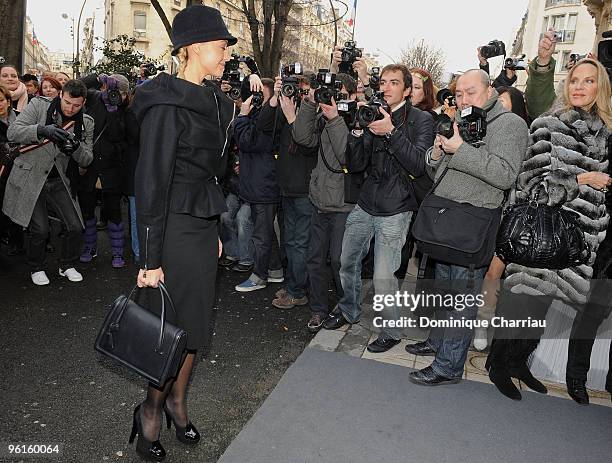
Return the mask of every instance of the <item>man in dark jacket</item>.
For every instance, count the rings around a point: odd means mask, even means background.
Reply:
[[[397,280],[394,275],[401,262],[401,251],[406,239],[412,215],[419,208],[411,179],[425,175],[425,153],[434,141],[434,128],[432,116],[410,105],[409,99],[413,78],[405,65],[388,65],[381,71],[380,88],[390,109],[391,114],[381,108],[382,119],[370,123],[365,130],[353,130],[349,137],[347,154],[349,171],[367,170],[368,175],[362,188],[357,205],[348,216],[342,247],[340,276],[344,295],[323,325],[327,329],[335,329],[347,323],[358,323],[361,312],[361,263],[369,249],[370,241],[375,237],[374,260],[374,283],[376,295],[393,294],[398,290]],[[382,322],[382,331],[378,339],[368,346],[369,352],[385,352],[399,342],[400,330]],[[398,307],[394,304],[383,310],[383,322],[398,319]]]
[[[255,251],[253,272],[248,279],[236,286],[238,292],[248,292],[265,288],[268,282],[283,282],[279,248],[274,228],[274,222],[280,200],[280,193],[277,180],[276,161],[272,152],[272,137],[257,129],[257,122],[261,109],[252,107],[252,95],[243,102],[241,111],[235,122],[234,135],[239,151],[240,165],[239,188],[240,198],[250,204],[253,227],[252,239]],[[270,79],[263,79],[264,104],[272,97],[274,82]],[[274,274],[268,275],[268,269],[274,270]]]
[[[277,168],[283,214],[284,230],[284,242],[287,258],[286,287],[278,291],[272,303],[276,308],[287,309],[308,304],[308,299],[306,295],[307,278],[306,260],[310,236],[310,223],[312,212],[312,205],[308,197],[308,186],[312,170],[316,163],[316,149],[304,147],[294,141],[292,132],[296,118],[296,100],[280,95],[281,77],[276,77],[274,94],[262,110],[258,120],[258,128],[278,140],[278,148],[274,151],[278,153]],[[309,90],[308,82],[304,77],[300,83],[301,90]]]

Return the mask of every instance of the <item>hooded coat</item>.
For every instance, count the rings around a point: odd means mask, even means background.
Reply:
[[[143,268],[160,268],[165,226],[168,212],[190,215],[201,218],[215,217],[226,211],[224,196],[217,179],[223,176],[227,160],[228,131],[234,114],[234,104],[216,85],[207,82],[202,86],[162,73],[145,85],[138,87],[131,109],[140,125],[140,151],[135,176],[135,192],[138,230]]]

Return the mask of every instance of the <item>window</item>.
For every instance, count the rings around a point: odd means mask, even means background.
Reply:
[[[135,11],[134,14],[134,31],[141,32],[146,32],[146,13],[143,11]]]
[[[562,57],[559,68],[558,72],[562,73],[567,72],[567,71],[566,67],[569,61],[570,53],[572,52],[568,51],[563,51]]]
[[[174,5],[175,5],[180,7],[181,5],[181,0],[174,0]]]
[[[565,29],[565,15],[555,15],[554,17],[553,15],[551,27],[556,31],[561,31]]]
[[[545,7],[546,8],[564,5],[579,5],[581,4],[581,0],[546,0]]]
[[[542,34],[543,34],[548,31],[548,26],[549,18],[548,16],[544,16],[542,26]]]
[[[566,29],[568,30],[572,30],[572,31],[576,30],[577,20],[577,14],[570,14],[568,17],[568,19]]]

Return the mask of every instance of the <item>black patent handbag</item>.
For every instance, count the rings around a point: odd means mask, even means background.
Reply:
[[[145,378],[152,383],[159,387],[163,386],[167,380],[175,375],[179,368],[186,345],[187,333],[182,329],[177,327],[166,321],[166,299],[174,313],[177,312],[165,285],[161,281],[158,286],[161,297],[161,315],[159,316],[136,303],[132,298],[139,289],[136,285],[127,296],[121,295],[113,303],[96,339],[95,350],[111,358]]]
[[[550,206],[543,204],[537,204],[537,197],[529,201],[520,202],[510,206],[505,210],[496,240],[496,255],[507,264],[514,263],[528,267],[557,270],[577,266],[588,262],[590,255],[589,246],[579,225],[577,214],[560,206]]]

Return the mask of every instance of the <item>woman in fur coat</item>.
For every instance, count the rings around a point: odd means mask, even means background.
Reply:
[[[612,182],[608,173],[608,141],[612,128],[611,92],[609,79],[605,69],[598,61],[583,59],[569,72],[564,89],[567,107],[539,117],[532,124],[530,130],[530,144],[518,178],[516,199],[520,202],[536,198],[538,203],[553,206],[560,205],[579,214],[579,222],[590,247],[590,256],[586,264],[560,270],[537,269],[509,263],[506,270],[507,275],[497,308],[498,315],[516,320],[525,319],[543,320],[553,299],[559,299],[579,309],[586,304],[598,246],[605,238],[609,217],[605,205],[605,193]],[[543,328],[508,329],[496,333],[486,365],[491,380],[504,395],[516,400],[521,400],[521,395],[510,378],[518,378],[536,392],[547,393],[546,387],[532,376],[526,363],[529,356],[537,347]]]

